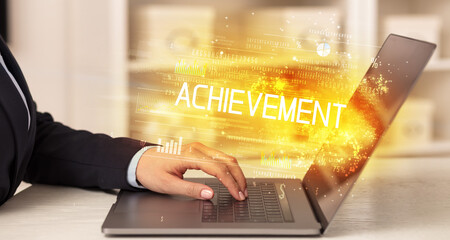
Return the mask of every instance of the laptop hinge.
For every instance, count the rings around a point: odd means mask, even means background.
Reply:
[[[302,187],[303,187],[306,194],[308,200],[315,216],[317,221],[321,224],[321,228],[320,230],[322,234],[324,233],[329,223],[326,218],[316,199],[313,191],[307,187],[305,185],[303,181],[302,182]]]

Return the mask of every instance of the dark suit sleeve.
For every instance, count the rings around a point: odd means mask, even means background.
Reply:
[[[127,138],[112,138],[103,134],[94,134],[87,131],[74,130],[60,123],[54,121],[50,114],[37,112],[37,128],[35,144],[33,154],[25,176],[25,181],[32,183],[39,183],[65,185],[80,187],[98,187],[104,189],[111,189],[115,188],[126,189],[134,189],[127,183],[127,167],[134,154],[143,147],[143,142]]]

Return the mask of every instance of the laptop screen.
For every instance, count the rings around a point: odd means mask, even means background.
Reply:
[[[395,35],[390,35],[383,45],[363,79],[351,98],[341,116],[340,127],[331,132],[327,140],[322,146],[312,165],[303,179],[303,185],[317,214],[325,229],[335,214],[338,208],[354,184],[366,162],[374,150],[382,135],[384,133],[408,95],[413,86],[432,54],[436,46],[432,44]]]

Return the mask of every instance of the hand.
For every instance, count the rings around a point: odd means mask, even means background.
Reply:
[[[147,150],[139,160],[136,172],[137,180],[145,187],[150,190],[161,193],[170,194],[179,194],[188,196],[199,199],[211,199],[214,195],[213,189],[203,184],[190,182],[183,180],[183,174],[189,169],[201,170],[219,179],[236,200],[244,200],[248,195],[245,177],[235,158],[217,150],[208,147],[200,143],[191,143],[182,146],[180,155],[157,152],[157,148],[151,148]]]

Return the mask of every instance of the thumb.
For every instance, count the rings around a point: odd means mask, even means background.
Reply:
[[[204,200],[208,200],[212,198],[213,198],[214,194],[213,190],[209,187],[206,185],[199,183],[190,182],[182,179],[174,175],[169,174],[168,179],[170,183],[165,190],[166,193],[171,194],[178,194],[187,196],[198,199]]]

